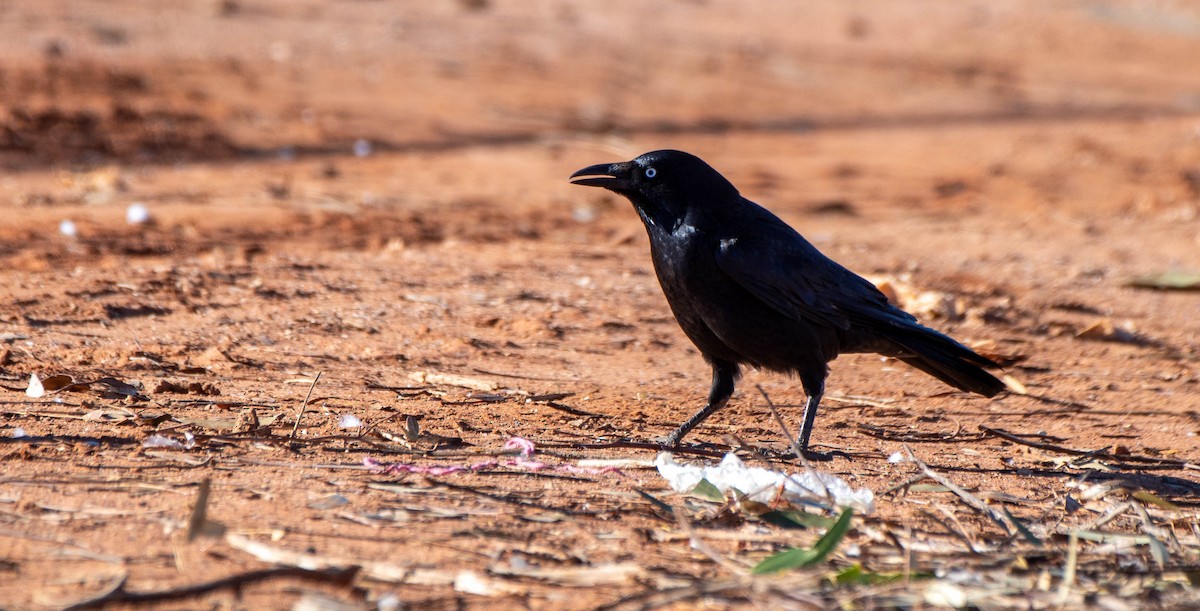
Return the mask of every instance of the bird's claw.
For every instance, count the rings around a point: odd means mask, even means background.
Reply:
[[[674,435],[667,435],[667,436],[654,437],[653,442],[661,446],[665,450],[671,450],[679,447],[682,441]]]

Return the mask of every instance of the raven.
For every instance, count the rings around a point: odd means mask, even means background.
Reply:
[[[918,323],[915,317],[891,304],[874,285],[822,254],[800,234],[768,210],[743,197],[729,181],[700,158],[681,151],[662,150],[645,153],[631,161],[592,165],[572,174],[572,184],[605,188],[630,200],[647,230],[656,275],[679,325],[713,369],[707,404],[666,439],[674,447],[694,428],[729,401],[744,365],[797,375],[807,396],[797,448],[809,458],[828,460],[831,456],[808,451],[808,443],[828,372],[828,363],[842,353],[875,353],[896,358],[959,389],[993,397],[1006,385],[982,368],[1000,366],[945,335]]]

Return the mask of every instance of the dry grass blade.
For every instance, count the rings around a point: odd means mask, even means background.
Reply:
[[[90,559],[111,564],[119,565],[126,561],[120,556],[95,552],[88,548],[75,542],[62,540],[47,536],[0,529],[0,537],[15,538],[35,542],[47,543],[72,549],[71,554]]]
[[[812,474],[812,479],[821,486],[821,493],[829,503],[829,507],[835,507],[836,503],[832,494],[824,484],[823,480],[815,473],[811,465],[799,447],[797,438],[792,436],[775,405],[761,385],[756,384],[783,435],[788,441],[793,452],[803,466],[805,470]]]
[[[992,508],[979,498],[972,495],[944,476],[930,468],[927,464],[916,457],[906,445],[905,450],[909,457],[922,471],[926,475],[954,493],[970,507],[991,520],[1001,527],[1007,535],[1012,536],[1013,528],[1006,520],[1003,515]]]
[[[709,546],[701,539],[695,529],[688,520],[683,511],[677,508],[672,508],[677,524],[687,534],[689,542],[691,548],[702,553],[718,565],[737,575],[746,575],[747,571],[745,567],[738,565]]]
[[[803,454],[798,444],[796,437],[792,436],[776,407],[765,390],[760,384],[756,384],[756,387],[764,399],[778,426],[784,437],[788,442],[795,455],[806,469],[810,468],[807,458]]]
[[[211,484],[211,478],[206,478],[200,483],[190,516],[186,535],[186,539],[189,543],[194,540],[200,535],[207,520],[207,506]]]
[[[943,516],[939,516],[923,508],[919,508],[920,512],[930,519],[931,523],[941,526],[949,533],[963,542],[971,554],[978,555],[980,552],[957,520],[952,517],[954,516],[939,504],[936,508],[942,512]]]
[[[1079,542],[1077,532],[1072,531],[1069,537],[1066,563],[1064,567],[1062,581],[1060,585],[1058,600],[1058,605],[1065,605],[1070,595],[1070,591],[1075,581],[1077,567]]]
[[[318,382],[323,372],[318,372],[312,381],[305,398],[298,413],[290,435],[291,438],[295,438],[300,423],[312,394],[313,390]]]
[[[645,573],[644,569],[635,563],[626,562],[620,563],[589,566],[548,568],[544,567],[500,567],[494,566],[489,568],[490,574],[536,579],[559,586],[580,587],[612,586],[630,583]]]
[[[885,440],[906,443],[955,443],[975,441],[985,439],[988,435],[980,433],[963,434],[961,425],[953,432],[948,433],[937,431],[920,431],[898,432],[888,430],[884,428],[863,423],[859,423],[856,427],[858,431],[869,436]]]
[[[296,552],[266,544],[236,533],[228,533],[224,539],[230,546],[246,553],[261,561],[309,571],[361,571],[363,577],[389,583],[403,583],[421,585],[449,585],[454,583],[455,571],[426,569],[383,562],[373,561],[364,562],[343,558],[315,554]]]

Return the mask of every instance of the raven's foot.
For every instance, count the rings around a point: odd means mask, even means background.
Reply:
[[[662,436],[656,437],[652,439],[652,442],[660,446],[665,450],[669,450],[677,448],[681,445],[681,440],[676,435],[672,434],[673,435]]]

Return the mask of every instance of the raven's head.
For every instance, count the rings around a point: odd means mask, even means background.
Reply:
[[[737,189],[718,172],[698,157],[681,151],[671,150],[660,150],[643,154],[630,161],[595,165],[581,169],[571,176],[572,184],[601,187],[627,197],[643,215],[648,217],[656,223],[671,226],[683,219],[692,210],[718,208],[740,199]]]

